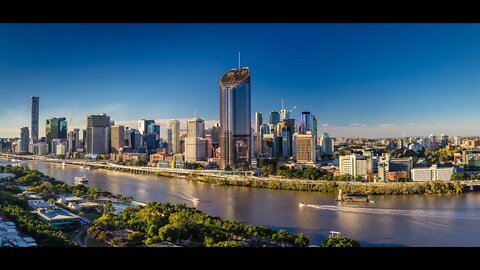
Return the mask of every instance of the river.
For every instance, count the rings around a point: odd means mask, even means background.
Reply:
[[[343,203],[335,201],[336,194],[313,192],[278,190],[225,186],[216,186],[191,180],[167,178],[148,175],[138,175],[101,169],[94,169],[84,171],[89,180],[87,186],[103,189],[116,194],[129,195],[142,202],[155,201],[159,202],[184,203],[188,206],[194,206],[208,214],[249,224],[264,225],[277,229],[285,229],[294,233],[303,233],[310,239],[312,244],[319,244],[333,230],[358,241],[364,246],[480,246],[480,193],[468,193],[460,195],[422,195],[370,196],[374,203]],[[70,184],[74,184],[74,177],[84,175],[78,166],[68,165],[63,167],[59,164],[36,161],[24,161],[23,165]],[[187,200],[192,197],[200,198],[198,203]],[[299,207],[298,202],[305,202],[308,207]]]

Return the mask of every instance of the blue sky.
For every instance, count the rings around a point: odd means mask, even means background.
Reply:
[[[113,120],[128,121],[144,118],[162,119],[173,118],[189,118],[196,109],[198,115],[208,120],[219,119],[219,79],[223,73],[237,66],[237,52],[241,50],[242,66],[249,66],[252,73],[252,116],[257,111],[263,111],[265,119],[271,110],[280,110],[282,97],[287,108],[298,106],[292,115],[299,120],[300,111],[310,111],[317,117],[320,131],[330,132],[332,136],[369,137],[427,135],[431,133],[446,133],[450,135],[480,135],[477,117],[480,112],[480,24],[0,24],[0,137],[19,136],[20,127],[29,125],[29,96],[40,95],[40,135],[44,134],[44,119],[51,117],[72,117],[71,126],[85,126],[87,114],[106,112]]]

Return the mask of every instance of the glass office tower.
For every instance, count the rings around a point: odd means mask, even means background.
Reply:
[[[220,169],[230,168],[248,169],[250,165],[251,151],[251,108],[250,69],[246,67],[241,69],[233,69],[223,75],[220,81]]]

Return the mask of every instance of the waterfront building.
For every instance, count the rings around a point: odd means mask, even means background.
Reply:
[[[436,166],[438,165],[433,165],[429,168],[415,168],[411,170],[412,180],[415,181],[433,181],[438,180],[449,181],[451,177],[452,174],[456,172],[454,167],[450,167],[440,168]]]
[[[373,162],[372,157],[361,155],[352,154],[352,155],[343,156],[339,156],[339,168],[340,174],[348,174],[353,177],[358,176],[365,176],[369,174],[373,173]]]
[[[86,152],[90,154],[110,154],[111,136],[111,126],[110,117],[104,113],[99,115],[89,115],[87,118],[87,146]]]
[[[167,138],[169,153],[175,154],[180,153],[180,124],[179,120],[171,119],[173,120],[168,121]]]
[[[67,123],[66,118],[52,118],[46,120],[46,141],[49,145],[50,151],[55,154],[55,153],[52,149],[52,140],[55,139],[61,139],[66,140],[67,138]]]
[[[19,150],[20,153],[24,153],[28,152],[29,148],[29,131],[28,127],[23,127],[22,129],[21,127],[21,132]]]
[[[298,163],[302,164],[303,163],[315,163],[316,159],[315,144],[315,140],[313,134],[309,131],[308,130],[306,134],[299,134],[295,133],[294,135],[295,149],[295,155],[297,162]]]
[[[204,126],[205,125],[204,120],[196,117],[193,118],[188,120],[187,121],[187,137],[193,138],[197,137],[201,137],[202,139],[205,135]]]
[[[220,167],[221,169],[230,168],[238,168],[247,169],[250,167],[251,153],[251,96],[250,71],[248,67],[240,69],[233,69],[223,75],[220,81]]]
[[[115,125],[111,127],[111,143],[112,153],[118,153],[120,149],[122,149],[125,145],[125,127],[121,125]]]
[[[186,137],[185,140],[185,161],[190,162],[202,161],[206,161],[207,159],[208,158],[212,156],[211,153],[211,149],[209,157],[206,156],[209,151],[208,146],[210,144],[211,147],[211,139],[207,138],[193,137]]]
[[[80,217],[70,212],[60,208],[48,209],[41,208],[37,208],[36,211],[37,215],[45,222],[49,224],[55,229],[60,229],[79,220],[81,218]]]
[[[39,143],[31,144],[30,144],[29,148],[29,152],[35,155],[47,155],[49,151],[48,150],[48,144],[44,142],[37,142]]]
[[[413,167],[413,161],[412,157],[407,157],[409,158],[390,158],[389,161],[389,168],[388,172],[403,172],[401,171],[407,172],[407,178],[410,178],[410,174],[411,170]]]
[[[477,173],[480,172],[480,151],[478,150],[463,150],[462,153],[462,162],[464,165],[464,171],[467,172],[473,172]]]
[[[31,137],[32,143],[37,143],[38,141],[39,127],[39,97],[32,96],[31,99],[31,127],[30,125]]]

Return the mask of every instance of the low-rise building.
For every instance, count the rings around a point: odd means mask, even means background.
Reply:
[[[41,219],[52,226],[52,227],[56,229],[60,229],[67,225],[72,224],[77,221],[79,221],[80,217],[65,210],[60,208],[50,209],[39,208],[35,211]]]
[[[455,168],[453,167],[438,168],[437,165],[432,165],[431,167],[427,168],[416,168],[411,170],[412,180],[415,181],[429,181],[442,180],[446,181],[450,180],[452,174],[455,173]]]

